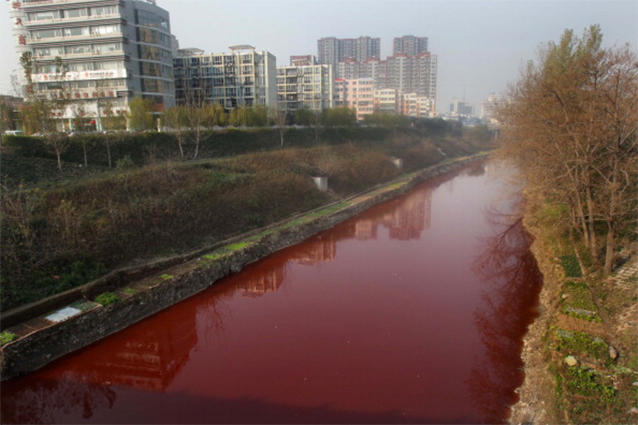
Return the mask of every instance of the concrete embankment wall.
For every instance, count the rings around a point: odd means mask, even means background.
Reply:
[[[254,237],[254,233],[246,236],[251,237],[251,243],[215,260],[198,261],[198,257],[204,253],[191,254],[192,267],[185,267],[182,272],[164,280],[117,303],[92,309],[61,322],[42,328],[3,346],[0,350],[0,378],[3,380],[31,372],[64,355],[93,343],[107,336],[115,333],[205,289],[229,274],[239,272],[247,265],[286,247],[299,243],[317,233],[330,228],[372,207],[405,193],[426,180],[485,157],[477,156],[437,165],[415,174],[400,184],[390,183],[385,190],[377,189],[333,213],[317,217],[294,226],[273,226],[271,232],[263,232],[264,236]],[[93,293],[106,287],[104,283],[97,285],[93,282],[80,290],[83,294]],[[116,280],[130,282],[130,277]],[[183,266],[190,263],[179,261]]]

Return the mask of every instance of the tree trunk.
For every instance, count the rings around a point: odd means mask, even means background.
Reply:
[[[594,202],[592,198],[591,187],[588,183],[586,191],[586,198],[588,217],[588,225],[590,242],[589,246],[592,259],[596,259],[597,249],[597,243],[595,231],[595,219]]]
[[[591,243],[586,219],[583,208],[582,201],[578,193],[574,193],[574,204],[575,213],[578,218],[578,221],[580,225],[582,236],[583,234],[583,240],[586,247],[590,247]]]
[[[619,174],[618,168],[619,164],[616,156],[613,160],[613,165],[611,181],[608,185],[610,196],[609,206],[607,212],[607,224],[608,228],[606,240],[606,249],[605,256],[604,273],[607,274],[611,273],[613,266],[613,262],[615,247],[615,218],[618,199],[618,195],[619,188],[618,184]]]
[[[88,167],[88,163],[86,145],[86,140],[83,139],[82,141],[83,153],[84,164],[85,168]]]
[[[177,137],[179,152],[180,150],[180,156],[183,160],[184,157],[183,144],[183,137],[182,135],[178,133]]]
[[[613,270],[614,261],[615,241],[615,227],[613,219],[607,221],[608,230],[606,240],[606,248],[604,268],[604,272],[606,275],[610,274]]]
[[[195,153],[194,151],[193,159],[196,159],[198,156],[200,141],[201,137],[200,132],[199,130],[196,130],[195,137]]]
[[[110,148],[110,142],[107,141],[106,144],[107,151],[108,165],[109,168],[112,168],[112,160]],[[108,135],[107,138],[106,140],[108,140]]]
[[[58,169],[61,173],[62,169],[61,158],[61,153],[60,149],[56,148],[55,150],[57,158],[57,161]]]

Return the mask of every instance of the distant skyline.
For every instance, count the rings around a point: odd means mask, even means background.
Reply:
[[[317,40],[324,37],[355,38],[362,36],[380,37],[382,60],[392,54],[393,38],[408,35],[429,37],[429,51],[438,56],[437,111],[445,114],[454,98],[473,103],[476,114],[480,113],[480,103],[493,92],[505,94],[508,85],[518,79],[521,66],[528,61],[536,59],[539,45],[552,41],[557,41],[565,29],[572,29],[579,35],[592,24],[600,24],[604,37],[604,47],[619,46],[628,42],[635,50],[638,45],[638,2],[634,0],[313,0],[157,0],[157,4],[170,12],[172,33],[178,38],[181,47],[196,47],[208,52],[226,52],[231,45],[248,44],[259,50],[268,50],[277,57],[277,65],[288,65],[290,55],[317,54]],[[10,3],[6,2],[0,9],[0,94],[11,94],[10,74],[18,69],[8,14]]]

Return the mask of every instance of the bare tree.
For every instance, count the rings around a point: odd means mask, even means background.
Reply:
[[[271,119],[278,131],[280,138],[280,147],[284,147],[284,136],[288,130],[287,121],[288,114],[287,110],[283,109],[284,110],[279,110],[275,108],[270,111]]]
[[[165,111],[164,116],[166,125],[171,128],[174,132],[175,137],[177,141],[178,146],[180,153],[180,158],[184,159],[184,150],[183,146],[185,141],[186,132],[184,126],[184,121],[185,108],[180,105],[175,105]]]
[[[550,43],[541,51],[538,63],[529,63],[518,83],[510,89],[510,100],[498,113],[505,126],[505,142],[503,152],[516,163],[528,182],[528,190],[535,190],[551,204],[564,207],[566,214],[562,215],[564,229],[576,231],[594,259],[604,257],[603,270],[608,273],[612,270],[618,230],[628,230],[636,207],[636,172],[636,123],[638,119],[638,63],[635,54],[628,47],[606,50],[601,48],[602,35],[598,26],[592,26],[579,38],[567,29],[558,44]],[[599,235],[606,241],[601,244]]]

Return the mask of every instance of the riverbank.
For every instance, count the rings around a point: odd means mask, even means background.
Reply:
[[[156,312],[207,288],[226,275],[239,271],[246,265],[285,247],[292,245],[347,219],[374,205],[386,201],[406,192],[427,179],[482,158],[482,155],[447,161],[401,178],[383,186],[333,204],[227,241],[222,245],[208,251],[198,251],[181,262],[177,261],[171,268],[150,267],[148,275],[134,282],[116,279],[111,283],[117,287],[108,287],[108,283],[87,285],[83,289],[86,299],[37,318],[32,323],[23,323],[10,329],[19,338],[1,347],[1,378],[5,379],[32,371],[63,355],[80,348],[133,324]],[[89,297],[101,291],[104,297]]]
[[[534,213],[534,201],[530,199],[524,225],[535,238],[532,249],[544,278],[544,283],[539,300],[539,316],[531,326],[525,338],[522,356],[524,362],[525,380],[518,390],[519,400],[512,408],[510,424],[544,423],[635,423],[638,418],[638,348],[636,342],[638,331],[638,261],[635,253],[627,253],[626,262],[605,279],[592,268],[585,268],[571,245],[558,247],[549,230],[543,226]],[[564,255],[571,250],[571,255]]]
[[[117,270],[192,251],[342,199],[411,172],[417,171],[450,158],[463,157],[490,148],[479,140],[431,136],[413,129],[338,129],[324,134],[328,139],[313,144],[309,132],[290,132],[289,146],[282,147],[271,140],[275,133],[269,131],[216,133],[203,145],[198,161],[171,157],[170,147],[175,148],[163,134],[135,135],[119,144],[120,155],[130,152],[116,161],[116,167],[97,174],[87,170],[85,175],[63,178],[65,172],[52,171],[60,180],[48,180],[38,165],[51,160],[28,155],[30,143],[2,146],[0,158],[2,171],[2,234],[0,252],[2,290],[0,294],[1,328],[6,328],[4,313],[79,286]],[[64,162],[63,169],[85,169],[82,163]],[[328,179],[328,190],[321,190],[316,183],[316,178]],[[20,156],[24,161],[10,166],[10,157]]]

